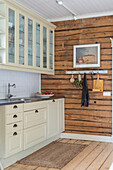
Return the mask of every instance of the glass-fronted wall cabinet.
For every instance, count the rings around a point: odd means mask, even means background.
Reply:
[[[36,23],[36,67],[40,67],[40,53],[41,55],[40,50],[41,50],[40,39],[41,38],[40,35],[40,24]]]
[[[54,61],[53,63],[54,59],[54,45],[53,32],[51,29],[49,32],[49,67],[51,70],[55,67],[53,67]]]
[[[29,66],[33,66],[33,21],[30,19],[28,19],[28,64]]]
[[[0,68],[4,68],[12,70],[38,73],[49,74],[54,74],[54,32],[55,26],[47,21],[36,14],[13,1],[14,2],[7,0],[0,0]]]
[[[43,30],[43,68],[47,68],[47,29],[44,25]]]
[[[13,9],[9,8],[8,11],[8,62],[11,63],[15,63],[15,11]]]
[[[4,2],[3,4],[0,0],[0,64],[3,64],[1,63],[5,64],[6,62],[6,6]]]
[[[25,63],[25,16],[24,16],[20,14],[19,15],[19,63],[20,65],[24,65]]]

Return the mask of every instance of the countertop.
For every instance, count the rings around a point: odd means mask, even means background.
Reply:
[[[42,101],[49,100],[53,100],[62,98],[66,98],[63,96],[59,95],[55,95],[49,98],[41,98],[35,97],[21,98],[16,98],[9,100],[6,99],[0,100],[0,105],[8,105],[15,104],[24,103],[28,103]]]

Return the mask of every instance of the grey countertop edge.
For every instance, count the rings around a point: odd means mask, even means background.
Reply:
[[[36,99],[38,100],[32,100],[22,101],[16,102],[18,101],[13,101],[10,103],[5,102],[7,103],[0,103],[0,106],[7,105],[20,104],[24,103],[22,104],[27,103],[29,103],[42,101],[53,100],[62,98],[66,98],[63,96],[52,96],[54,97],[46,98],[41,99],[43,98],[38,99],[40,98]]]

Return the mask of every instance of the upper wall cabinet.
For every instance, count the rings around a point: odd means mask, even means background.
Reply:
[[[18,46],[19,50],[19,63],[20,65],[24,65],[25,63],[25,16],[21,14],[19,14],[19,42]]]
[[[7,0],[0,0],[0,69],[6,69],[20,71],[33,72],[37,73],[50,74],[54,74],[54,32],[55,26],[39,16],[27,9],[17,3],[13,1]]]

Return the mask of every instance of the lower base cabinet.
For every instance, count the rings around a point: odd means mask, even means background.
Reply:
[[[55,136],[58,132],[58,103],[59,105],[58,100],[51,100],[48,102],[48,106],[47,119],[47,138],[49,138]]]
[[[24,133],[24,150],[37,144],[45,140],[46,140],[46,124],[41,124],[43,125],[39,125],[25,130]]]
[[[59,99],[58,102],[59,102],[58,109],[58,114],[59,112],[58,117],[59,127],[59,131],[60,133],[64,131],[65,129],[65,124],[64,119],[65,121],[64,114],[64,99]]]
[[[62,132],[63,130],[64,132],[64,99],[57,99],[55,100],[50,100],[48,103],[47,122],[47,138],[53,137],[54,136]]]
[[[5,147],[6,149],[5,154],[6,152],[5,157],[6,157],[10,156],[23,150],[23,132],[21,131],[18,131],[14,132],[7,134],[6,139]]]
[[[61,99],[47,100],[36,102],[28,103],[13,105],[8,105],[0,106],[0,158],[7,158],[11,156],[36,145],[46,140],[59,134],[63,131],[64,131],[64,98],[59,98]]]

